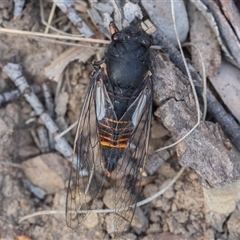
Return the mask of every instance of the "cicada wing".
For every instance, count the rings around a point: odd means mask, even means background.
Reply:
[[[111,215],[115,229],[115,233],[120,235],[128,230],[133,218],[140,189],[140,185],[139,182],[141,178],[141,171],[144,167],[145,160],[147,155],[152,109],[152,81],[148,76],[141,92],[134,102],[133,102],[124,115],[120,120],[122,121],[131,119],[132,120],[126,128],[119,133],[119,138],[123,137],[125,133],[129,133],[130,128],[132,130],[132,134],[126,148],[124,149],[122,157],[118,162],[117,166],[111,176],[116,179],[114,190],[113,199],[111,208],[115,209],[115,213]],[[117,211],[120,209],[125,209],[122,211]]]
[[[97,130],[96,116],[94,104],[94,97],[96,89],[96,83],[103,73],[102,73],[101,68],[92,78],[86,95],[79,120],[74,147],[74,153],[76,156],[77,161],[73,163],[67,191],[66,210],[66,221],[68,227],[74,230],[79,226],[86,216],[88,212],[92,207],[94,201],[97,197],[102,188],[104,180],[104,178],[96,179],[96,172],[103,173],[102,162],[102,155],[98,141]]]

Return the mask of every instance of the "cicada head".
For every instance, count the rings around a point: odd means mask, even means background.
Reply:
[[[110,31],[112,40],[114,42],[126,42],[130,41],[133,42],[137,42],[141,44],[147,48],[148,49],[151,45],[152,42],[150,36],[147,35],[142,29],[140,20],[137,18],[136,18],[130,23],[129,27],[126,28],[121,31],[119,31],[117,27],[114,23],[115,22],[111,22],[109,26]]]

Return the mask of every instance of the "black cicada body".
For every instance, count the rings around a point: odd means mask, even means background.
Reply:
[[[110,25],[110,31],[112,35],[112,41],[108,48],[103,60],[94,64],[96,70],[92,77],[79,120],[75,144],[75,150],[77,157],[76,170],[72,171],[71,176],[72,186],[69,182],[66,210],[67,224],[72,229],[77,228],[87,215],[90,210],[97,208],[97,199],[103,196],[108,196],[112,198],[109,204],[105,204],[107,208],[113,209],[113,213],[107,214],[113,218],[114,231],[120,234],[128,229],[133,218],[139,190],[139,184],[137,184],[141,176],[141,170],[144,166],[147,152],[151,115],[152,103],[152,82],[150,76],[150,70],[149,49],[151,41],[147,34],[142,30],[138,21],[133,21],[130,26],[120,31],[117,28],[112,22]],[[111,188],[113,192],[106,190],[107,188]]]

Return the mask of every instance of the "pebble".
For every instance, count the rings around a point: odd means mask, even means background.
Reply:
[[[190,224],[189,223],[186,227],[187,231],[188,231],[188,235],[194,235],[192,234],[196,233],[196,228],[195,228]]]
[[[158,191],[158,187],[154,184],[150,184],[146,186],[145,187],[143,191],[143,194],[145,198],[147,198],[151,196],[157,192]],[[151,203],[155,206],[156,206],[156,202],[159,201],[159,197],[158,199],[154,199]],[[159,207],[159,204],[158,205]],[[161,204],[160,205],[161,207]]]
[[[171,211],[174,212],[176,212],[178,210],[176,204],[174,203],[172,203]]]
[[[99,214],[90,212],[87,216],[83,223],[83,225],[89,229],[96,227],[99,223],[98,215]]]
[[[126,234],[122,236],[121,235],[121,240],[137,240],[137,236],[135,234],[131,233],[128,233]]]
[[[170,199],[174,197],[175,195],[175,193],[172,188],[170,188],[165,192],[164,192],[163,196],[168,199]]]
[[[216,213],[210,212],[212,213],[207,213],[206,216],[205,214],[206,222],[216,229],[217,229],[218,232],[223,232],[223,227],[224,223],[226,220],[226,216],[222,214]]]
[[[211,228],[210,228],[205,231],[203,239],[215,239],[214,232],[215,231]]]
[[[189,215],[187,211],[179,211],[172,214],[172,216],[174,216],[176,220],[180,223],[186,223],[184,222],[188,221]]]
[[[44,190],[48,194],[54,193],[65,187],[65,181],[69,178],[70,170],[68,166],[66,166],[66,160],[62,157],[57,154],[53,153],[49,153],[47,154],[43,154],[33,158],[27,160],[22,163],[23,170],[28,180],[34,185]]]
[[[40,154],[40,150],[37,147],[29,145],[27,145],[20,147],[20,148],[18,152],[18,155],[20,159],[26,159],[37,155]]]
[[[153,233],[157,233],[161,232],[161,227],[159,223],[154,223],[152,224],[151,224],[149,228],[148,228],[146,233],[147,235]]]
[[[192,172],[192,173],[189,174],[189,178],[192,180],[198,180],[198,175],[197,174]]]
[[[155,211],[151,211],[150,213],[150,217],[149,218],[151,222],[159,222],[160,217],[157,215]]]
[[[234,236],[239,238],[240,238],[240,210],[235,210],[230,217],[230,218],[227,223],[228,229],[228,230],[231,234],[232,240]]]
[[[139,234],[146,231],[147,227],[148,229],[149,221],[147,217],[146,217],[141,209],[142,208],[137,207],[135,211],[135,213],[133,217],[133,219],[131,223],[132,228],[134,228],[134,231]]]

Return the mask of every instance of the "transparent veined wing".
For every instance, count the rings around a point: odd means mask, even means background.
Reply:
[[[73,230],[77,229],[79,225],[83,222],[92,206],[93,202],[97,197],[105,180],[100,181],[95,177],[99,175],[95,172],[101,173],[103,171],[102,166],[102,155],[99,146],[97,132],[97,127],[94,102],[94,94],[96,90],[98,80],[103,73],[101,67],[93,76],[89,85],[82,108],[78,124],[74,147],[74,153],[77,157],[77,162],[73,162],[72,165],[67,192],[66,207],[66,218],[67,226]],[[84,211],[81,213],[78,211]]]
[[[129,132],[129,129],[132,129],[132,133],[127,145],[123,152],[122,157],[118,162],[116,169],[112,172],[111,176],[115,181],[114,187],[108,192],[112,199],[111,203],[108,207],[116,210],[107,216],[113,220],[114,230],[117,235],[121,235],[123,232],[127,232],[133,219],[134,214],[137,201],[139,196],[141,175],[146,160],[149,138],[152,108],[152,80],[148,77],[144,80],[144,84],[142,90],[136,100],[134,101],[120,120],[123,121],[131,119],[130,123],[119,133],[119,138],[124,137],[125,132]],[[118,211],[118,209],[122,209],[124,211]]]
[[[148,75],[143,81],[140,92],[121,119],[117,120],[113,106],[104,85],[104,79],[108,77],[105,73],[104,68],[100,68],[93,77],[89,86],[79,121],[74,150],[77,156],[76,170],[72,169],[68,188],[66,208],[66,215],[67,225],[73,230],[77,228],[87,216],[90,210],[99,208],[96,203],[98,198],[102,197],[103,191],[109,188],[104,194],[104,198],[109,198],[104,202],[107,208],[113,209],[113,213],[109,213],[106,217],[112,221],[114,231],[118,236],[127,231],[132,221],[140,188],[138,182],[141,177],[141,169],[143,169],[147,152],[152,106],[152,82]],[[125,148],[120,150],[111,143],[108,152],[103,152],[101,147],[99,133],[101,124],[105,125],[109,132],[109,136],[113,136],[108,142],[114,141],[119,142],[127,136],[128,140]],[[122,157],[117,161],[116,169],[108,175],[105,168],[106,154],[116,155],[120,152]],[[120,122],[124,123],[124,126]]]

